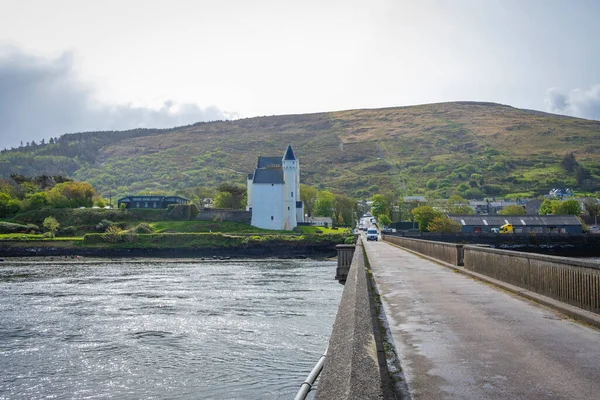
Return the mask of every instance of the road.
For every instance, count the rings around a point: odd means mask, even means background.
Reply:
[[[412,398],[416,400],[443,399],[600,399],[600,331],[577,323],[547,308],[540,306],[383,242],[367,242],[363,240],[395,344]]]

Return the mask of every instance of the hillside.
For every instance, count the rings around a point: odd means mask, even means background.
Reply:
[[[223,180],[244,185],[246,174],[252,171],[258,155],[280,156],[290,142],[300,162],[302,183],[358,197],[367,197],[374,193],[391,191],[407,194],[425,194],[444,197],[454,189],[469,197],[500,196],[511,193],[546,193],[550,188],[564,186],[586,191],[600,191],[600,122],[554,115],[491,103],[454,102],[395,108],[356,110],[326,113],[264,117],[205,123],[165,130],[138,130],[122,132],[95,132],[63,135],[51,144],[30,146],[1,152],[0,157],[0,175],[7,178],[12,173],[27,175],[62,174],[91,182],[103,195],[159,191],[173,192],[195,186],[214,187]],[[575,154],[576,163],[567,170],[561,165],[565,154]]]

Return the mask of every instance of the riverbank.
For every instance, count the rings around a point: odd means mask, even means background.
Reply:
[[[216,234],[166,234],[136,235],[133,241],[112,243],[100,241],[100,235],[95,235],[88,239],[88,235],[82,240],[29,240],[17,241],[13,240],[0,242],[0,258],[19,257],[53,257],[61,259],[72,259],[76,257],[95,258],[133,258],[137,257],[148,258],[206,258],[210,259],[243,258],[312,259],[325,259],[336,255],[336,245],[344,242],[345,237],[341,235],[261,236],[239,236]]]

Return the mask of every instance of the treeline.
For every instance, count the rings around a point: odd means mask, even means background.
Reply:
[[[0,176],[6,178],[14,173],[30,176],[47,175],[72,175],[85,164],[93,164],[96,160],[100,149],[106,146],[124,140],[144,136],[151,136],[171,131],[174,129],[135,129],[126,131],[108,131],[73,133],[63,135],[56,138],[51,138],[46,142],[43,138],[39,144],[34,141],[25,143],[21,142],[21,146],[0,151]]]
[[[105,206],[105,201],[96,192],[92,185],[86,182],[76,182],[60,175],[52,176],[44,175],[29,177],[13,173],[10,180],[6,179],[0,180],[0,217],[9,217],[24,212],[49,208],[66,208],[89,207],[94,205]]]

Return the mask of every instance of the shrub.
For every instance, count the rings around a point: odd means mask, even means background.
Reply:
[[[37,225],[29,223],[30,224],[26,224],[26,228],[31,231],[34,231],[39,232],[40,230],[40,229]]]
[[[100,232],[105,232],[107,229],[108,228],[114,225],[114,223],[113,222],[109,220],[103,219],[96,225],[95,229]]]
[[[115,243],[119,242],[123,239],[124,231],[120,228],[118,226],[112,225],[106,229],[105,233],[102,234],[102,239],[107,242],[111,243]]]
[[[142,222],[135,227],[134,231],[138,234],[149,234],[154,232],[154,230],[148,223]]]
[[[29,230],[27,226],[19,224],[6,222],[0,222],[0,233],[16,233],[25,232]]]
[[[122,234],[122,240],[129,243],[135,242],[137,240],[138,236],[135,232],[131,231],[127,231]]]
[[[51,217],[46,217],[43,222],[43,227],[47,230],[50,235],[50,238],[54,238],[55,234],[55,233],[58,229],[60,225],[58,221],[53,217],[49,216]]]
[[[73,226],[68,226],[64,228],[63,228],[58,232],[60,236],[72,236],[76,235],[77,231],[77,229]]]

